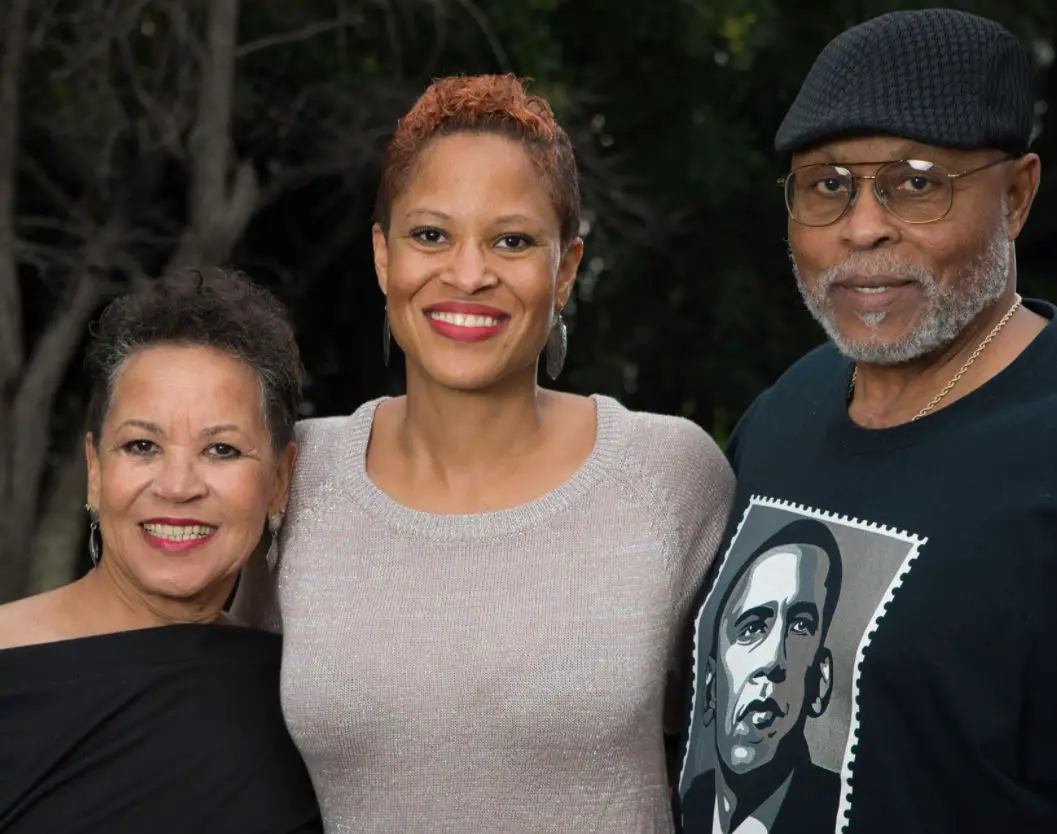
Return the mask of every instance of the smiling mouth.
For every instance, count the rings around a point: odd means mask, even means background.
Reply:
[[[878,276],[873,279],[842,281],[832,285],[837,289],[841,289],[851,292],[867,294],[877,294],[892,290],[901,289],[913,285],[915,281],[893,276]]]
[[[429,309],[424,312],[427,322],[434,332],[443,338],[459,343],[478,343],[488,341],[502,332],[510,317],[501,311],[488,309],[481,310],[459,311],[439,309]]]
[[[496,328],[506,319],[492,316],[436,311],[430,311],[425,314],[430,319],[458,327],[473,328]]]
[[[206,539],[213,535],[218,528],[211,525],[176,525],[156,523],[142,523],[142,527],[146,533],[155,538],[168,542],[179,543],[194,542]]]

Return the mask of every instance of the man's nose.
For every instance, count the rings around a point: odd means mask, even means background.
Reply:
[[[841,240],[851,247],[858,250],[869,250],[888,243],[896,242],[900,237],[899,221],[885,206],[877,194],[872,180],[867,180],[859,183],[855,198],[839,222]]]
[[[775,683],[785,681],[787,666],[787,655],[783,628],[774,628],[763,643],[757,648],[756,653],[758,664],[756,675],[758,677],[762,676]]]

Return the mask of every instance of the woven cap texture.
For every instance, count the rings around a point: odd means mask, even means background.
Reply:
[[[947,8],[888,13],[851,28],[831,41],[815,61],[775,137],[775,151],[786,154],[841,137],[875,134],[896,136],[936,146],[965,149],[996,148],[1016,153],[1026,151],[1032,135],[1034,112],[1030,58],[1021,42],[1001,25],[978,16]]]

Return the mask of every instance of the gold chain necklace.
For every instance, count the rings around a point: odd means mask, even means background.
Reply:
[[[930,413],[952,390],[980,355],[1013,316],[1022,303],[1022,297],[1016,293],[1013,305],[972,353],[958,371],[935,397],[920,411],[912,418],[911,422],[916,421]],[[858,373],[857,364],[853,371],[848,393],[849,402],[853,395]]]

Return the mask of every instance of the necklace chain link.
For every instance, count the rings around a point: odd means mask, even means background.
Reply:
[[[918,420],[932,412],[935,408],[953,389],[976,360],[1009,321],[1022,304],[1022,297],[1017,293],[1013,304],[1003,317],[976,348],[957,372],[932,400],[912,418],[912,422]],[[858,366],[856,365],[853,371],[848,393],[849,402],[853,396],[858,373]]]

